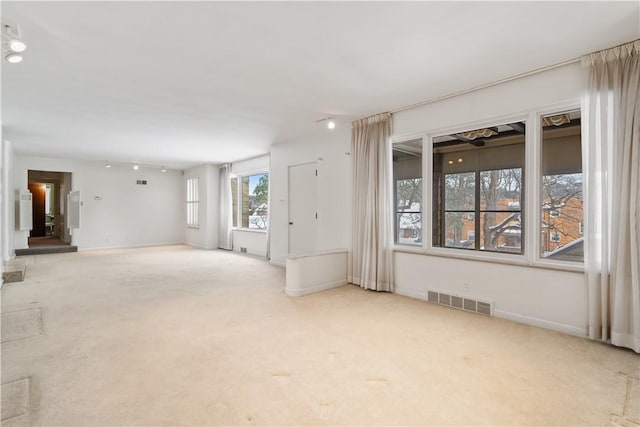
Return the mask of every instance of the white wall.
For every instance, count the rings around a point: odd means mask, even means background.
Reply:
[[[182,207],[184,215],[186,216],[186,179],[193,177],[199,177],[199,228],[186,228],[186,219],[182,223],[181,227],[185,232],[185,243],[198,248],[207,249],[216,249],[218,246],[218,221],[219,215],[218,211],[219,185],[219,171],[218,166],[208,164],[186,170],[184,176],[182,183],[181,195],[177,200],[182,200]]]
[[[2,145],[0,148],[0,166],[1,170],[0,177],[0,190],[1,194],[0,213],[1,255],[1,259],[5,261],[13,257],[15,245],[13,235],[13,228],[15,212],[14,203],[14,170],[15,156],[10,141],[0,139]]]
[[[395,288],[398,293],[425,299],[428,288],[493,301],[496,315],[579,335],[585,335],[587,326],[587,291],[582,273],[569,272],[440,257],[431,255],[395,252]],[[402,112],[394,115],[394,134],[398,136],[433,131],[439,129],[531,110],[578,99],[582,94],[582,74],[579,63],[560,68]]]
[[[318,175],[317,182],[317,201],[318,217],[316,242],[318,251],[342,248],[346,249],[350,248],[351,232],[351,170],[350,144],[350,129],[341,128],[330,131],[321,136],[285,144],[272,145],[270,187],[271,193],[271,215],[270,219],[271,233],[271,262],[284,267],[288,253],[288,167],[304,163],[317,162]]]
[[[16,155],[15,164],[15,190],[27,189],[29,169],[72,173],[72,190],[80,190],[82,205],[81,210],[80,229],[72,231],[72,243],[83,249],[114,247],[125,247],[180,243],[184,242],[184,225],[183,180],[180,172],[169,170],[164,174],[158,169],[142,168],[136,171],[129,167],[119,166],[105,168],[103,163]],[[15,248],[28,248],[28,231],[19,231],[15,230]],[[147,186],[137,185],[135,180],[147,180]]]
[[[244,247],[247,253],[258,256],[266,257],[267,253],[267,232],[257,231],[251,231],[239,228],[233,229],[233,251],[239,251]],[[251,175],[264,172],[269,172],[270,168],[270,155],[248,159],[243,161],[233,163],[231,172],[233,175],[242,176]],[[270,178],[270,184],[269,193],[271,190],[271,175]],[[269,222],[271,219],[271,212],[269,212]]]

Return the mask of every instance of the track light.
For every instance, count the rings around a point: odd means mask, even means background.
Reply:
[[[19,39],[13,39],[9,41],[8,45],[10,50],[17,53],[23,52],[26,50],[27,46],[25,42]]]
[[[23,56],[21,54],[17,53],[10,53],[5,56],[5,60],[6,60],[10,63],[16,64],[14,63],[19,63],[23,60]]]
[[[17,27],[5,24],[2,29],[3,54],[6,61],[13,64],[20,63],[23,59],[22,53],[27,49],[27,45],[21,38],[19,28]]]
[[[327,122],[327,128],[330,129],[334,129],[336,125],[335,121],[330,117],[327,117],[316,121],[316,123]]]

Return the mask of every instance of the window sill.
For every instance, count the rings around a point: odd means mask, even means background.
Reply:
[[[243,228],[239,228],[237,227],[232,229],[233,231],[244,232],[254,233],[265,234],[269,231],[267,230],[257,229]]]
[[[473,253],[470,251],[461,251],[461,253],[454,249],[453,250],[442,248],[433,248],[429,250],[421,247],[415,247],[399,245],[394,245],[393,252],[405,253],[417,255],[432,256],[465,260],[470,261],[495,263],[499,264],[510,265],[533,268],[538,268],[573,272],[584,273],[584,266],[581,264],[576,264],[568,262],[553,262],[541,260],[537,260],[530,263],[524,255],[507,255],[492,253],[487,254],[483,253]]]

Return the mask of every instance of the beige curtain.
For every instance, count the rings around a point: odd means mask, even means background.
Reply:
[[[352,269],[351,282],[364,288],[379,291],[393,291],[393,273],[392,252],[393,234],[391,178],[392,163],[390,142],[391,128],[391,114],[385,113],[353,122],[352,129],[353,203],[353,230],[351,259]]]
[[[640,70],[640,39],[630,43],[583,57],[582,62],[588,78],[588,83],[584,107],[583,136],[585,203],[585,265],[588,290],[589,336],[640,352]]]
[[[218,247],[225,250],[233,250],[232,231],[233,221],[232,214],[232,202],[231,179],[231,163],[227,163],[220,166],[219,171],[219,240]]]

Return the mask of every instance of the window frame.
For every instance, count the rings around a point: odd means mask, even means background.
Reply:
[[[270,226],[269,222],[271,217],[270,214],[271,209],[270,200],[271,190],[270,171],[261,169],[260,170],[250,171],[245,171],[241,173],[234,173],[230,174],[230,179],[237,179],[237,185],[236,190],[237,198],[236,202],[237,214],[234,219],[238,225],[232,227],[232,230],[237,231],[256,233],[268,233]],[[241,226],[242,222],[242,179],[245,177],[257,176],[255,175],[265,175],[269,176],[269,184],[267,202],[267,228],[263,229],[258,229]]]
[[[574,99],[568,101],[480,120],[464,122],[426,131],[391,136],[389,147],[391,157],[394,144],[422,138],[423,145],[422,156],[422,189],[423,193],[422,222],[422,245],[407,245],[394,243],[393,251],[506,264],[579,272],[584,272],[584,262],[543,259],[540,253],[541,242],[538,237],[541,230],[541,197],[542,175],[541,163],[542,155],[542,117],[572,110],[584,110],[580,100]],[[527,129],[525,135],[525,158],[523,166],[523,179],[524,185],[521,191],[521,198],[524,202],[520,209],[524,220],[522,244],[522,254],[495,252],[433,246],[433,235],[431,231],[433,224],[433,141],[436,137],[487,127],[511,123],[525,120]],[[395,206],[389,206],[391,215],[395,215]],[[395,184],[391,176],[391,186]],[[584,173],[584,154],[583,156],[583,175]]]
[[[188,176],[185,183],[186,187],[186,227],[192,229],[200,229],[200,212],[199,208],[200,200],[200,180],[199,176]],[[189,214],[190,208],[194,210],[194,217],[196,221],[195,223],[190,222],[191,219]],[[189,187],[191,182],[195,182],[195,191],[190,191]],[[190,199],[190,195],[194,195],[196,197],[194,199]]]

